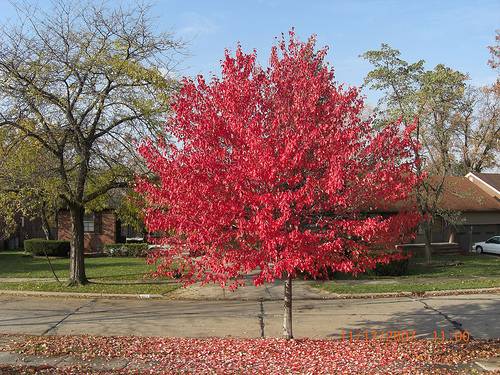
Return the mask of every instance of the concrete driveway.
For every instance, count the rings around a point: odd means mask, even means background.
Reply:
[[[220,301],[194,300],[139,300],[23,297],[15,296],[0,296],[0,333],[57,334],[129,335],[195,337],[219,336],[256,337],[277,337],[281,336],[282,302],[274,300],[251,300],[247,301],[227,300]],[[465,329],[475,338],[500,338],[500,294],[482,294],[475,295],[417,298],[404,297],[367,300],[299,300],[294,302],[294,332],[296,337],[329,338],[340,338],[342,333],[372,331],[376,330],[382,333],[398,330],[415,330],[418,337],[433,337],[434,332],[443,330],[448,338],[459,329]]]

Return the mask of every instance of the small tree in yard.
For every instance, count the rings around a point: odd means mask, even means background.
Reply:
[[[222,77],[207,82],[201,75],[195,80],[185,79],[173,107],[175,113],[166,126],[176,139],[175,144],[147,142],[139,149],[157,179],[138,181],[138,189],[146,198],[146,225],[150,232],[175,233],[160,240],[165,246],[152,257],[158,264],[158,275],[169,275],[174,261],[185,281],[219,282],[224,287],[229,281],[232,289],[241,284],[241,276],[253,270],[259,270],[253,281],[255,285],[283,278],[285,286],[284,336],[292,339],[292,278],[305,271],[315,278],[331,270],[356,273],[401,256],[374,249],[388,249],[407,235],[419,219],[414,212],[402,212],[391,217],[365,213],[407,198],[416,181],[409,158],[412,146],[409,137],[411,128],[403,129],[397,123],[379,131],[361,117],[363,102],[356,88],[345,89],[335,84],[333,71],[325,61],[326,49],[315,50],[315,38],[300,43],[291,31],[289,41],[283,40],[272,49],[269,69],[257,67],[255,53],[245,54],[239,46],[234,57],[227,52],[222,63]]]

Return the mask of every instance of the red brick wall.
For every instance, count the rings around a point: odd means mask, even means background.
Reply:
[[[95,225],[96,233],[84,233],[84,244],[86,252],[97,252],[102,251],[104,244],[111,244],[116,242],[116,214],[111,210],[106,210],[96,215],[101,215],[100,221],[100,225],[98,224],[99,220],[96,220]],[[71,220],[69,211],[65,210],[61,210],[58,214],[58,218],[57,222],[58,226],[57,235],[59,240],[71,240]]]

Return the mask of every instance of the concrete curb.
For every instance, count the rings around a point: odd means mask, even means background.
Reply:
[[[335,296],[322,298],[324,299],[370,299],[383,298],[406,297],[428,297],[439,296],[460,295],[477,294],[500,293],[500,287],[495,287],[493,288],[465,289],[449,290],[434,291],[418,292],[399,292],[377,293],[369,293],[347,294],[342,294],[330,293]]]
[[[445,296],[480,294],[493,294],[500,293],[500,288],[493,288],[472,289],[454,290],[450,290],[423,292],[401,292],[379,293],[340,294],[323,291],[317,297],[293,298],[294,301],[308,301],[319,300],[323,301],[332,300],[344,300],[357,299],[361,300],[370,299],[397,298],[419,298]],[[281,298],[214,298],[208,299],[170,296],[168,294],[163,297],[168,300],[187,301],[281,301]]]
[[[488,372],[493,371],[500,371],[500,357],[492,357],[494,358],[485,359],[481,359],[477,361],[475,361],[475,364],[483,370]]]
[[[26,296],[39,297],[49,297],[72,298],[98,298],[121,299],[159,299],[165,296],[158,294],[116,294],[94,293],[63,292],[46,292],[26,291],[4,290],[0,290],[0,295]]]
[[[431,291],[425,293],[424,296],[435,296],[458,295],[477,294],[500,293],[500,287],[494,287],[492,288],[487,288],[471,289],[453,290]]]
[[[169,294],[162,295],[158,294],[115,294],[93,293],[61,292],[44,292],[28,291],[0,290],[0,295],[43,297],[76,298],[91,298],[114,299],[165,299],[173,301],[270,301],[278,301],[282,298],[214,298],[209,299],[197,298],[182,298],[170,297]],[[419,293],[407,292],[375,293],[349,294],[342,294],[323,292],[324,295],[316,297],[300,298],[294,298],[295,301],[306,300],[330,300],[353,299],[379,299],[383,298],[414,297],[422,298],[423,297],[446,296],[458,295],[481,294],[500,293],[500,286],[493,288],[467,289],[452,290],[432,291]]]

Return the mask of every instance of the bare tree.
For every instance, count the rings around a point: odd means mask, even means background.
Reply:
[[[86,205],[112,189],[127,186],[133,174],[141,171],[142,165],[135,152],[136,141],[146,136],[161,136],[162,123],[169,110],[169,97],[178,84],[169,76],[181,45],[169,34],[157,32],[150,16],[150,7],[141,5],[130,8],[108,8],[103,4],[70,2],[60,0],[53,3],[49,14],[38,8],[18,7],[19,22],[0,29],[0,127],[9,127],[36,141],[55,157],[60,199],[70,209],[72,228],[70,271],[70,284],[81,284],[87,282],[84,264],[84,237],[83,218]]]
[[[457,156],[458,162],[455,168],[455,172],[461,175],[471,172],[481,172],[486,169],[492,169],[497,168],[500,164],[499,158],[500,144],[500,86],[495,85],[478,88],[469,87],[462,101],[461,109],[456,113],[454,121],[456,126],[453,143],[453,151]]]

